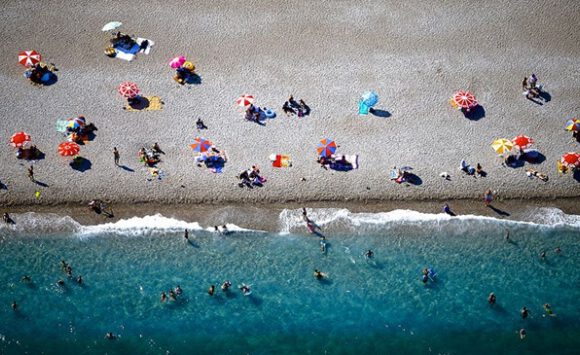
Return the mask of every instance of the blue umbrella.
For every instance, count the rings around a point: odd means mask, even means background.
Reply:
[[[378,95],[377,93],[373,91],[369,91],[364,94],[363,95],[361,99],[364,104],[368,107],[372,107],[378,103]]]

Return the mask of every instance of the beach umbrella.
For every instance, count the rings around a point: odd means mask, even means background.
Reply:
[[[174,69],[176,69],[182,66],[186,61],[186,60],[185,56],[180,56],[173,58],[169,63],[170,67]]]
[[[568,120],[566,124],[565,129],[568,131],[576,131],[576,132],[580,131],[580,119],[575,118],[571,118],[573,119]]]
[[[137,96],[140,92],[136,84],[132,82],[122,82],[118,88],[118,91],[123,97],[128,98],[133,98]]]
[[[370,108],[377,104],[378,102],[378,95],[377,93],[373,91],[370,91],[363,94],[361,99],[364,104],[368,107]]]
[[[528,148],[530,145],[534,143],[533,139],[527,136],[523,135],[519,135],[512,140],[513,145],[517,147],[521,150]]]
[[[190,71],[194,71],[195,69],[195,65],[190,61],[185,61],[182,66],[186,69]]]
[[[73,130],[77,130],[85,126],[86,125],[86,121],[84,117],[82,116],[80,116],[80,117],[69,119],[67,123],[66,127]]]
[[[80,147],[77,143],[73,142],[62,142],[58,147],[58,153],[62,156],[77,156],[80,151]]]
[[[322,139],[319,143],[317,147],[317,151],[319,155],[319,156],[328,157],[335,153],[337,148],[336,143],[333,141],[329,139]]]
[[[122,26],[122,23],[117,21],[113,21],[106,24],[102,29],[103,32],[108,31],[110,31],[118,28]]]
[[[40,62],[41,60],[41,55],[37,52],[34,50],[30,51],[24,51],[20,53],[19,52],[18,59],[19,63],[27,67],[30,67]]]
[[[254,102],[255,99],[254,96],[250,95],[244,94],[236,100],[236,104],[241,107],[246,107],[250,105]]]
[[[562,165],[563,165],[569,168],[573,168],[580,167],[580,154],[573,152],[568,152],[562,156],[561,161]]]
[[[31,139],[30,135],[22,131],[21,131],[12,135],[11,139],[10,140],[10,144],[14,147],[22,147],[25,143],[30,141]]]
[[[468,91],[458,91],[453,95],[453,99],[458,106],[458,107],[468,109],[474,107],[478,104],[477,101],[472,93]]]
[[[502,155],[512,150],[513,146],[513,143],[506,139],[501,138],[503,139],[499,139],[495,140],[492,144],[492,148],[499,154]]]
[[[213,144],[209,141],[203,138],[198,137],[194,139],[192,144],[190,144],[190,146],[195,152],[199,152],[202,153],[207,151],[211,148]]]

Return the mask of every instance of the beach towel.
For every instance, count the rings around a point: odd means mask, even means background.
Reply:
[[[115,48],[115,53],[116,53],[115,57],[126,61],[132,61],[135,57],[135,55],[133,54],[124,52]]]
[[[358,155],[349,155],[336,154],[332,155],[334,162],[329,165],[330,169],[341,171],[347,171],[355,169],[358,169]]]
[[[68,123],[68,120],[57,120],[56,123],[56,131],[59,132],[64,133],[66,132],[66,128]]]
[[[359,109],[358,114],[361,115],[368,115],[370,107],[366,105],[363,101],[360,101],[359,104]]]
[[[124,109],[128,111],[155,111],[162,110],[163,108],[163,102],[159,96],[144,96],[143,98],[148,102],[147,106],[142,107],[133,107],[128,104],[124,105]]]
[[[271,156],[270,154],[270,159],[272,162],[272,166],[280,168],[284,167],[288,167],[292,166],[291,158],[290,155],[280,154],[272,154]]]

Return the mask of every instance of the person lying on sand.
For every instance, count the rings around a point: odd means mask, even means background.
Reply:
[[[545,182],[549,180],[548,176],[533,169],[527,169],[526,171],[526,175],[531,178],[536,177]]]

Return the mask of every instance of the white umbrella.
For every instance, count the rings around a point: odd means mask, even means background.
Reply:
[[[118,28],[123,25],[122,24],[122,23],[117,21],[113,21],[106,24],[102,29],[102,31],[110,31]]]

